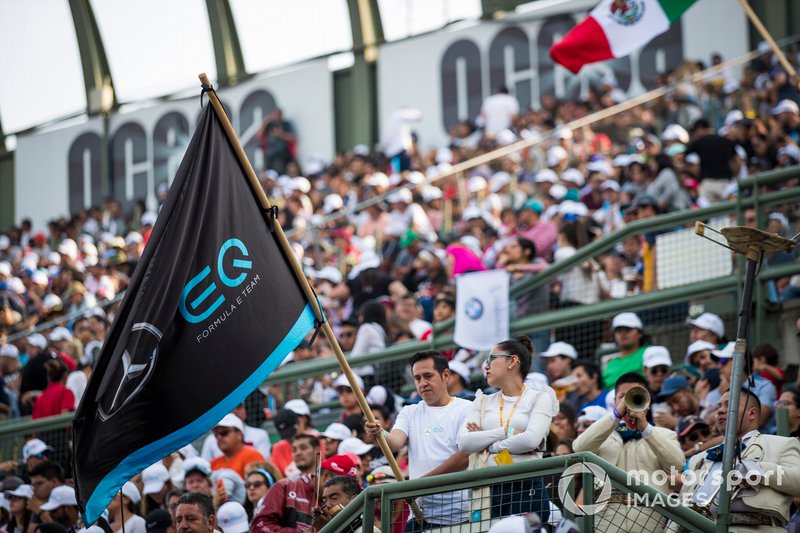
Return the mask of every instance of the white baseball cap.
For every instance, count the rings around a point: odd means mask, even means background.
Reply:
[[[20,498],[31,499],[33,496],[33,490],[30,484],[21,484],[14,490],[9,490],[5,491],[5,496],[12,496]]]
[[[22,450],[23,456],[23,460],[27,461],[28,458],[36,456],[48,451],[54,450],[44,442],[37,438],[28,440],[24,445]]]
[[[341,442],[338,448],[338,454],[353,453],[360,456],[365,454],[374,448],[374,446],[366,443],[360,439],[355,437],[349,437]]]
[[[800,114],[800,109],[797,103],[792,100],[788,99],[784,99],[779,102],[772,110],[772,115],[777,115],[784,112],[789,112],[795,114]]]
[[[598,405],[590,405],[581,410],[578,415],[577,421],[579,424],[587,421],[594,422],[599,420],[605,416],[610,412],[603,407]]]
[[[348,427],[341,423],[335,422],[330,424],[322,435],[324,437],[335,440],[342,441],[352,437],[352,431]]]
[[[638,315],[632,312],[624,312],[615,316],[612,321],[611,328],[612,331],[620,327],[626,327],[643,331],[644,327],[642,322]]]
[[[459,375],[464,380],[466,384],[470,384],[470,379],[471,373],[468,367],[465,363],[458,361],[452,360],[448,362],[449,370]]]
[[[336,267],[332,266],[326,266],[321,269],[317,271],[315,275],[317,280],[326,280],[332,283],[337,285],[343,282],[343,278],[341,272]]]
[[[712,350],[711,354],[718,358],[723,359],[729,359],[733,357],[735,348],[735,341],[730,341],[722,350]]]
[[[244,424],[241,419],[237,416],[231,413],[229,413],[220,421],[213,427],[226,427],[235,429],[239,430],[244,435]]]
[[[688,345],[686,352],[684,362],[686,366],[691,366],[691,356],[700,351],[705,350],[710,350],[712,351],[717,349],[717,346],[710,342],[703,340],[698,340]]]
[[[381,172],[376,172],[365,178],[364,182],[367,186],[388,188],[390,185],[389,177],[385,173]]]
[[[497,192],[510,182],[510,175],[504,171],[500,171],[492,175],[489,181],[489,188],[490,192],[496,193]]]
[[[482,191],[486,189],[488,185],[486,179],[478,175],[469,177],[467,184],[468,191],[471,193]]]
[[[129,498],[129,499],[134,505],[139,503],[141,500],[141,494],[139,490],[134,483],[128,481],[122,486],[121,491],[123,495]]]
[[[619,182],[609,179],[602,183],[600,187],[601,191],[609,190],[609,189],[619,193],[620,187]]]
[[[146,212],[142,214],[141,221],[141,225],[154,225],[158,216],[157,213],[151,212]]]
[[[667,348],[663,346],[650,346],[643,351],[643,368],[652,368],[658,366],[665,365],[671,367],[672,365],[672,358]]]
[[[346,374],[341,374],[333,381],[333,388],[336,389],[340,387],[344,387],[351,388],[350,383],[345,375]],[[364,389],[364,383],[362,378],[358,375],[354,374],[357,383],[362,390]]]
[[[557,183],[558,179],[557,174],[553,170],[549,169],[543,169],[538,172],[534,177],[534,183],[549,183],[553,184]]]
[[[19,350],[15,345],[11,344],[8,344],[0,346],[0,356],[7,357],[14,359],[19,359]]]
[[[30,345],[44,350],[47,346],[47,341],[44,336],[38,333],[35,333],[28,336],[27,341]]]
[[[243,506],[237,502],[230,501],[223,504],[219,507],[216,514],[219,526],[224,533],[248,533],[250,530],[247,513]]]
[[[46,294],[42,301],[42,305],[48,309],[53,309],[61,307],[63,304],[61,298],[54,294]]]
[[[558,165],[562,161],[568,159],[568,153],[563,147],[559,146],[555,146],[550,148],[547,152],[547,163],[548,167],[553,167]]]
[[[684,144],[688,144],[690,140],[690,137],[687,131],[681,126],[677,124],[669,124],[665,129],[662,135],[662,139],[665,141],[678,141]]]
[[[327,214],[329,214],[344,207],[344,202],[340,195],[333,193],[327,195],[324,199],[323,206],[323,211]]]
[[[49,512],[63,506],[78,506],[78,504],[74,488],[66,485],[61,485],[52,489],[48,501],[41,505],[40,509]]]
[[[148,467],[142,471],[142,478],[143,486],[142,493],[145,495],[159,493],[164,487],[167,481],[170,480],[170,474],[166,467],[160,462],[158,462]]]
[[[561,174],[561,180],[565,182],[571,183],[580,187],[585,186],[585,179],[582,172],[577,169],[573,168],[569,168]]]
[[[52,342],[65,341],[70,341],[74,338],[71,333],[67,328],[59,326],[53,329],[48,336],[48,339]]]
[[[694,319],[690,319],[686,321],[687,324],[695,327],[709,331],[720,338],[724,336],[724,324],[721,318],[716,314],[705,312]]]
[[[31,278],[31,282],[36,285],[47,286],[49,282],[47,274],[44,271],[38,270],[32,274]]]
[[[409,204],[413,202],[413,197],[411,192],[408,188],[404,188],[395,191],[388,195],[386,199],[388,203],[405,203]]]
[[[285,402],[284,408],[289,410],[293,412],[299,416],[311,416],[310,409],[308,405],[304,400],[300,399],[293,399]]]
[[[208,461],[200,457],[188,457],[183,461],[182,468],[184,476],[194,471],[198,471],[206,476],[210,476],[212,472],[210,464]]]
[[[551,344],[546,351],[539,355],[546,358],[557,356],[565,356],[574,360],[577,359],[578,355],[577,351],[574,346],[568,343],[560,341],[558,341]]]

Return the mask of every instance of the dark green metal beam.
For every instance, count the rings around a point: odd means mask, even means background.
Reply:
[[[246,76],[246,72],[241,48],[229,1],[225,0],[206,0],[208,14],[217,69],[217,77],[219,85],[231,85],[236,83]]]
[[[110,69],[102,40],[89,0],[68,0],[75,28],[83,72],[86,95],[87,109],[88,114],[95,114],[109,111],[117,106],[116,96]],[[102,97],[105,86],[108,96],[108,107],[103,109]]]
[[[352,89],[349,94],[351,115],[342,119],[346,121],[347,128],[343,133],[348,137],[338,143],[349,147],[362,143],[372,146],[377,139],[378,122],[377,107],[377,83],[375,66],[378,56],[378,46],[384,39],[377,0],[348,0],[348,9],[350,16],[353,44],[354,64],[350,72]]]

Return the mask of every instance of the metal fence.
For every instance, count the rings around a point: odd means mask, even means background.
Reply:
[[[637,482],[630,474],[587,452],[479,469],[369,487],[336,516],[322,529],[322,533],[346,531],[348,526],[360,522],[365,533],[372,532],[377,525],[384,532],[395,531],[397,523],[415,519],[409,514],[407,500],[414,499],[423,509],[432,502],[435,506],[429,507],[427,517],[439,521],[440,527],[427,526],[424,530],[452,533],[469,533],[485,531],[501,518],[528,512],[537,512],[543,526],[552,531],[563,518],[574,521],[582,532],[649,531],[660,531],[670,520],[692,532],[711,532],[716,530],[713,522],[646,484]]]

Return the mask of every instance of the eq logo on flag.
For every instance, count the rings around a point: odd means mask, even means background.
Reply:
[[[202,286],[212,274],[211,265],[207,265],[183,287],[179,306],[179,311],[185,320],[194,324],[204,321],[216,311],[226,300],[225,296],[219,288],[216,279]],[[247,273],[252,267],[247,248],[241,240],[233,238],[224,242],[219,250],[215,266],[218,280],[225,286],[232,288],[240,286],[247,278]]]

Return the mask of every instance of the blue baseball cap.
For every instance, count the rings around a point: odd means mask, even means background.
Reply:
[[[677,392],[684,389],[691,388],[689,381],[683,375],[676,375],[668,378],[664,381],[660,392],[655,399],[658,401],[664,401]]]

